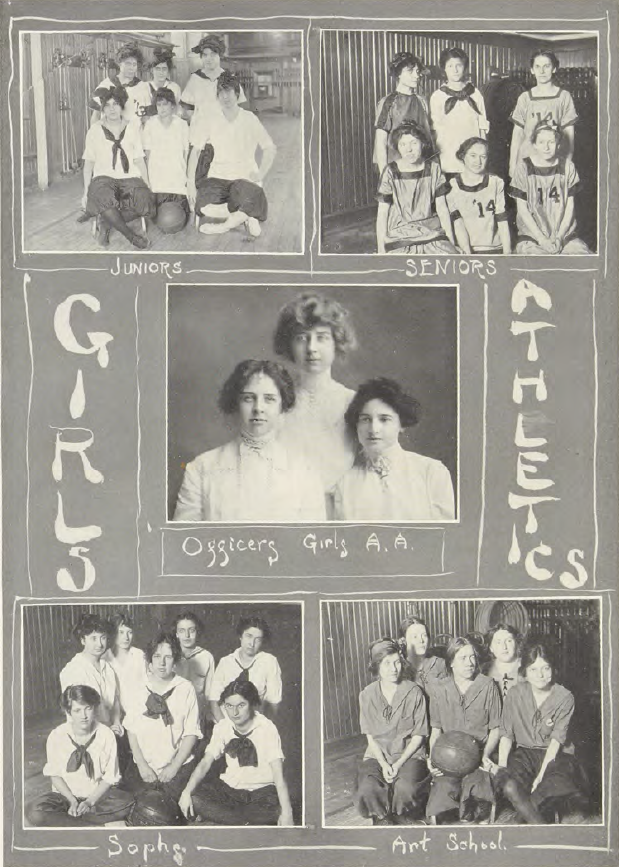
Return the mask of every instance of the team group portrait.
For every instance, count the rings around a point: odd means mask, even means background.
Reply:
[[[168,293],[168,520],[179,522],[319,523],[326,521],[391,521],[452,522],[457,520],[458,462],[458,349],[457,290],[452,287],[312,287],[254,286],[249,293],[243,286],[170,286]]]
[[[323,30],[321,52],[321,254],[401,254],[584,255],[597,251],[598,122],[597,41],[594,33],[517,32],[447,33]]]
[[[324,825],[338,827],[402,825],[505,825],[600,824],[603,798],[601,729],[600,614],[598,601],[592,599],[472,600],[413,601],[376,599],[322,602],[322,647],[324,743]]]
[[[218,825],[229,826],[289,826],[302,823],[302,612],[300,603],[197,604],[67,605],[36,605],[23,608],[23,647],[24,819],[26,827]]]
[[[211,33],[176,30],[169,32],[28,33],[22,36],[23,243],[27,252],[139,251],[152,249],[169,252],[300,253],[303,249],[302,35],[299,31],[249,30]]]

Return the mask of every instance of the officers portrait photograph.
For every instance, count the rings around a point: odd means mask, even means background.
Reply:
[[[458,520],[458,295],[457,287],[263,286],[190,286],[170,285],[168,293],[168,517],[173,522],[320,523],[325,521],[384,522],[453,522]]]

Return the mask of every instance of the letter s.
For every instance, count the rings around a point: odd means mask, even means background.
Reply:
[[[566,571],[561,573],[559,579],[562,585],[569,590],[575,590],[585,585],[588,580],[588,574],[586,569],[576,558],[584,559],[584,551],[577,549],[571,549],[567,555],[567,562],[576,569],[577,577],[570,572]]]
[[[112,851],[112,850],[108,848],[108,857],[112,857],[120,854],[123,850],[122,846],[119,841],[117,834],[113,834],[108,837],[109,843],[114,845],[117,847],[116,851]]]

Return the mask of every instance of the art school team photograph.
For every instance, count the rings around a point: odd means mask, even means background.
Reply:
[[[595,38],[582,34],[481,33],[459,35],[392,32],[327,31],[323,33],[321,174],[322,194],[322,253],[466,254],[585,255],[597,250],[597,46]]]
[[[295,292],[294,287],[253,289],[251,295],[232,286],[198,293],[190,287],[173,287],[169,293],[168,470],[169,520],[184,522],[320,523],[326,521],[452,521],[456,520],[457,456],[457,301],[454,289],[407,289],[362,292],[354,288]],[[253,358],[238,357],[250,348],[257,352]],[[385,352],[385,336],[389,335],[390,353]]]
[[[474,602],[423,601],[407,603],[372,599],[364,602],[323,602],[323,703],[325,750],[325,823],[329,826],[444,824],[584,824],[600,822],[601,774],[601,711],[598,602],[587,600],[478,601]]]
[[[205,825],[259,826],[300,824],[302,812],[301,767],[301,613],[299,605],[132,605],[130,610],[105,606],[35,606],[24,609],[25,824],[37,827],[77,827],[87,825]],[[66,629],[70,628],[76,652],[70,655]],[[43,635],[56,641],[41,654]]]
[[[31,80],[23,89],[24,132],[28,157],[24,156],[26,246],[49,250],[159,250],[229,252],[302,252],[302,219],[301,34],[272,31],[202,34],[176,30],[170,33],[86,34],[60,33],[24,37],[25,68]]]

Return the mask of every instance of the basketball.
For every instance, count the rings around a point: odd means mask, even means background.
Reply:
[[[442,733],[437,740],[432,750],[431,760],[435,767],[447,775],[459,778],[463,777],[475,770],[480,765],[481,755],[480,748],[474,737],[464,732],[453,731],[446,733]]]
[[[186,820],[177,802],[169,795],[160,789],[152,788],[138,794],[126,820],[127,824],[131,826],[171,826],[186,825]]]
[[[166,234],[173,234],[182,230],[186,224],[188,215],[184,207],[176,202],[165,202],[157,209],[157,226]]]

